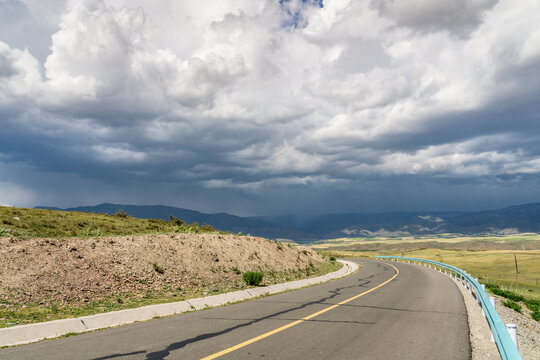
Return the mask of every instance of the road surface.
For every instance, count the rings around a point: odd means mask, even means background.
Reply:
[[[320,285],[237,304],[160,319],[69,337],[0,350],[0,359],[92,359],[96,360],[115,359],[121,360],[136,359],[288,359],[470,359],[471,355],[466,311],[462,296],[454,282],[439,272],[416,265],[399,263],[390,263],[361,259],[362,270],[347,277]]]

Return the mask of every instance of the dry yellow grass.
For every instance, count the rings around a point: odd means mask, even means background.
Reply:
[[[392,238],[367,239],[363,238],[349,239],[334,239],[312,246],[326,255],[360,257],[373,257],[380,255],[404,256],[428,259],[443,262],[458,267],[483,280],[497,283],[508,289],[529,297],[540,297],[540,257],[539,234],[518,234],[520,235],[489,237],[466,237],[415,239],[410,237],[398,239]],[[517,260],[519,273],[516,273],[514,254]]]
[[[540,234],[530,233],[522,233],[508,236],[457,236],[449,234],[445,234],[434,236],[416,236],[393,237],[389,238],[381,237],[368,237],[346,238],[340,238],[325,240],[322,242],[314,244],[312,247],[316,249],[326,249],[338,247],[372,244],[400,244],[413,242],[416,244],[429,243],[435,241],[441,243],[445,243],[452,244],[466,242],[499,243],[514,243],[525,246],[531,241],[535,242],[540,240]]]

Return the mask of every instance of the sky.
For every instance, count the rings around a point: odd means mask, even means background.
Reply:
[[[32,207],[40,205],[66,207],[112,202],[128,204],[164,204],[208,212],[227,212],[239,215],[313,214],[323,213],[440,210],[479,210],[540,201],[540,0],[511,0],[280,0],[0,0],[0,205]]]

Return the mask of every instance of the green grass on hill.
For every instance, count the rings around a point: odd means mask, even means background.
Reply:
[[[173,217],[169,220],[133,218],[123,211],[114,215],[79,212],[72,212],[42,209],[17,208],[13,207],[0,207],[0,236],[9,236],[21,238],[49,237],[81,237],[114,236],[160,233],[186,232],[197,233],[226,233],[217,230],[208,224],[198,225],[197,223],[187,224],[181,220]]]

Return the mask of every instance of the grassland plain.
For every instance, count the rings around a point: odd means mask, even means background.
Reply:
[[[458,267],[465,270],[481,280],[497,283],[507,289],[519,293],[526,297],[540,298],[540,234],[518,234],[506,236],[454,236],[446,235],[440,238],[436,237],[372,238],[333,239],[315,244],[311,246],[328,256],[374,257],[378,255],[407,256],[439,261]]]
[[[114,215],[0,207],[0,327],[10,326],[93,314],[153,304],[177,301],[230,291],[243,288],[242,273],[246,271],[260,271],[265,274],[261,286],[325,274],[339,269],[342,265],[325,259],[309,248],[264,239],[221,232],[207,225],[185,224],[180,219],[160,220],[149,220],[133,218],[124,213]]]

